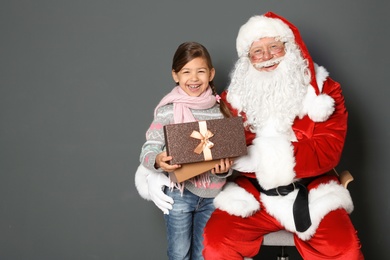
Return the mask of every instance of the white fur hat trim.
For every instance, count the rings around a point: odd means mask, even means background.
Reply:
[[[257,40],[264,37],[279,37],[285,40],[290,39],[294,39],[294,35],[291,29],[283,22],[279,19],[262,16],[252,16],[245,24],[241,26],[236,41],[236,45],[238,56],[241,57],[246,56],[252,43]]]

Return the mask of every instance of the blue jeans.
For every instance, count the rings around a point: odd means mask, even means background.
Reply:
[[[164,215],[166,225],[168,245],[167,253],[170,260],[199,260],[203,259],[202,253],[203,247],[203,234],[204,228],[207,222],[215,208],[213,204],[213,198],[202,198],[184,189],[183,197],[178,189],[173,189],[171,192],[169,188],[165,188],[165,193],[174,199],[173,209],[169,211],[169,215]]]

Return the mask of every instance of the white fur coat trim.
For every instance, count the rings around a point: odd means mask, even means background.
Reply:
[[[312,224],[310,228],[304,232],[300,232],[296,231],[293,215],[293,206],[298,190],[296,190],[285,196],[267,196],[261,193],[261,199],[265,208],[269,214],[277,219],[288,231],[296,233],[301,240],[308,240],[314,235],[323,217],[331,211],[342,208],[351,213],[354,207],[349,191],[335,181],[331,181],[325,184],[321,184],[316,188],[309,191],[309,208]],[[216,207],[227,212],[232,215],[239,216],[244,218],[253,215],[256,211],[260,210],[260,206],[257,200],[255,200],[253,195],[248,192],[234,183],[228,183],[220,194],[215,198],[214,203]]]
[[[233,168],[238,171],[245,172],[256,172],[256,176],[259,183],[264,189],[271,189],[276,187],[290,184],[294,179],[295,175],[294,168],[295,164],[294,151],[292,144],[288,137],[282,136],[269,136],[265,137],[260,135],[253,140],[253,144],[249,146],[247,155],[237,158],[234,163]]]
[[[140,164],[137,169],[135,175],[135,185],[137,190],[141,197],[147,200],[151,200],[148,188],[147,177],[152,171],[148,169],[141,164]]]
[[[353,203],[349,191],[335,181],[331,181],[325,184],[321,184],[316,188],[309,191],[309,208],[312,224],[310,228],[304,232],[296,232],[293,216],[293,206],[298,190],[296,190],[286,196],[271,196],[261,195],[261,199],[268,213],[273,216],[288,230],[295,233],[303,240],[309,240],[314,234],[324,216],[331,211],[341,208],[343,208],[350,214],[353,210]]]
[[[319,93],[321,93],[323,88],[323,85],[325,81],[329,76],[329,74],[327,70],[322,66],[317,65],[319,64],[314,63],[314,66],[316,74],[316,82],[318,86],[319,90]]]
[[[260,203],[256,200],[254,196],[242,188],[237,185],[237,184],[232,182],[228,182],[220,193],[219,193],[214,200],[215,207],[225,211],[232,215],[239,216],[244,218],[249,216],[253,214],[260,209]]]

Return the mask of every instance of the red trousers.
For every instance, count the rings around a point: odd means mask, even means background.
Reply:
[[[258,254],[265,234],[285,228],[273,217],[267,213],[263,205],[261,203],[261,209],[253,215],[247,218],[237,217],[217,209],[212,215],[205,228],[204,235],[204,249],[203,254],[206,260],[228,260],[243,259],[243,257],[253,257]],[[327,259],[350,260],[364,259],[363,255],[360,249],[361,245],[357,235],[357,232],[352,224],[348,214],[344,209],[339,209],[330,212],[324,217],[314,235],[310,240],[304,241],[294,235],[295,245],[303,259],[308,260]],[[260,195],[257,194],[256,199]]]

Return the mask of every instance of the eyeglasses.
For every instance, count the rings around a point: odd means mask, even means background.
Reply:
[[[267,50],[271,55],[273,55],[278,54],[284,50],[284,43],[282,42],[277,42],[273,43],[264,48],[260,47],[255,47],[252,51],[251,49],[248,55],[251,58],[262,59],[265,53]],[[265,51],[264,49],[266,49],[266,51]]]

